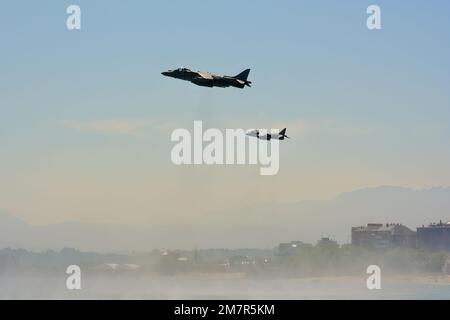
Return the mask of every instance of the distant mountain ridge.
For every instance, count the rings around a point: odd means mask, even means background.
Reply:
[[[450,188],[435,188],[423,190],[416,190],[400,187],[382,186],[344,193],[333,199],[320,201],[302,201],[297,203],[257,206],[240,209],[238,214],[226,212],[219,213],[213,212],[204,222],[204,226],[193,225],[182,225],[135,227],[105,224],[94,224],[71,222],[42,226],[31,225],[5,212],[0,210],[0,248],[5,247],[45,250],[50,249],[58,250],[68,246],[81,250],[105,252],[148,251],[156,248],[163,249],[170,248],[191,249],[196,245],[202,248],[222,247],[235,248],[253,247],[258,248],[274,247],[281,242],[296,240],[314,243],[322,236],[332,237],[342,243],[350,242],[350,227],[376,222],[383,223],[402,223],[414,230],[419,226],[432,222],[450,220]]]

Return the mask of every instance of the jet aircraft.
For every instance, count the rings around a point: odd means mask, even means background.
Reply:
[[[246,133],[249,136],[255,137],[262,140],[267,140],[269,141],[273,139],[284,140],[285,138],[289,138],[286,134],[286,127],[277,133],[272,133],[268,131],[266,132],[261,132],[261,130],[252,130]]]
[[[217,75],[207,72],[196,71],[192,71],[186,68],[179,68],[179,69],[162,72],[162,75],[191,82],[199,86],[210,87],[219,87],[223,88],[232,86],[238,88],[243,88],[246,86],[250,87],[252,82],[247,80],[250,70],[251,69],[247,69],[236,76],[225,76]]]

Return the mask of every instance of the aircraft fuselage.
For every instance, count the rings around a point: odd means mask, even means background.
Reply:
[[[219,87],[223,88],[230,87],[243,88],[246,86],[250,86],[251,82],[247,81],[247,77],[250,70],[248,69],[242,73],[234,77],[228,76],[223,76],[200,71],[194,72],[188,69],[184,68],[179,69],[166,71],[167,72],[162,72],[162,75],[182,80],[189,81],[196,85],[204,87]]]

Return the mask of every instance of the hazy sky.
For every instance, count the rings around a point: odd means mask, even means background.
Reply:
[[[285,1],[20,1],[2,1],[0,15],[0,207],[33,223],[45,224],[69,220],[121,223],[201,223],[203,217],[221,209],[237,215],[248,205],[328,198],[349,190],[375,185],[397,185],[420,188],[450,184],[450,2],[440,1]],[[177,127],[191,128],[194,120],[203,120],[208,127],[243,128],[287,127],[291,139],[281,144],[280,170],[277,176],[259,176],[259,166],[174,166],[170,160],[170,132]],[[233,75],[249,67],[253,87],[244,89],[209,89],[161,76],[161,71],[182,66]],[[66,27],[66,7],[71,4],[79,4],[82,11],[82,31],[69,31]],[[371,4],[380,5],[382,12],[382,31],[369,31],[366,27],[366,7]]]

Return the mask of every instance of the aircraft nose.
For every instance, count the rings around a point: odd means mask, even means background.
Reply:
[[[169,75],[169,73],[165,71],[166,72],[161,72],[162,75],[167,76]]]

